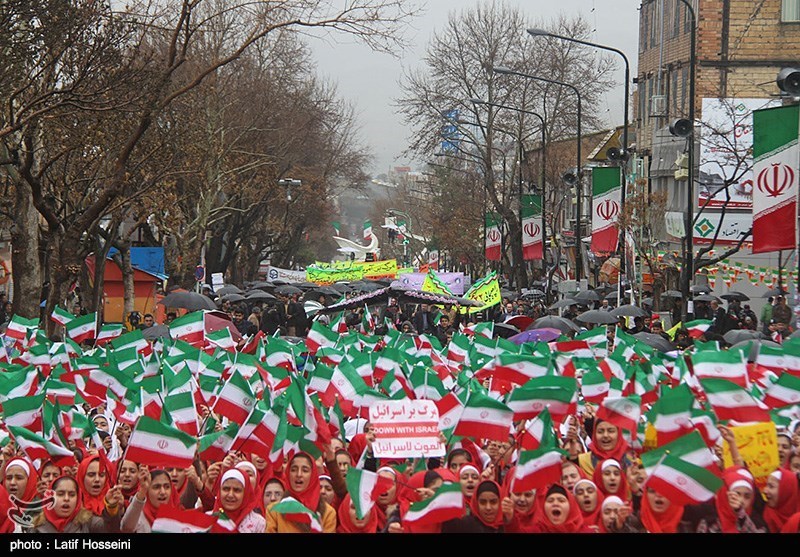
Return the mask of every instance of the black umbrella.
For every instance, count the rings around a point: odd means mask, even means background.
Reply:
[[[641,308],[630,304],[626,304],[618,307],[610,311],[611,315],[617,318],[625,316],[626,317],[644,317],[648,313]]]
[[[307,293],[307,295],[312,294],[319,294],[332,297],[338,299],[343,293],[329,286],[322,286],[314,289]]]
[[[227,294],[242,294],[243,292],[241,289],[234,285],[224,285],[216,290],[215,293],[219,296],[224,296]]]
[[[272,284],[276,286],[288,285],[289,283],[288,281],[281,279],[277,279],[277,278],[271,280]]]
[[[633,335],[633,336],[649,346],[650,346],[662,352],[669,352],[675,349],[674,345],[666,339],[660,335],[646,332],[640,332]]]
[[[741,349],[744,353],[748,360],[748,362],[755,362],[760,351],[761,346],[765,346],[775,348],[780,348],[781,345],[773,341],[764,339],[752,339],[748,340],[743,340],[734,344],[729,348],[734,349]]]
[[[590,291],[582,291],[573,297],[577,301],[586,303],[590,302],[599,301],[601,300],[601,296],[597,292],[589,290]]]
[[[276,285],[269,281],[259,281],[252,283],[249,288],[250,289],[271,289],[275,288]]]
[[[296,286],[288,284],[284,284],[279,286],[275,288],[275,292],[282,295],[290,295],[301,294],[304,292]]]
[[[343,293],[347,293],[352,291],[352,289],[348,284],[340,282],[338,282],[333,284],[329,287],[335,290],[341,294]]]
[[[568,307],[579,303],[575,300],[570,298],[565,298],[552,304],[547,308],[551,310]]]
[[[736,291],[729,291],[729,292],[720,296],[720,298],[728,300],[748,301],[751,299],[743,293]]]
[[[249,300],[278,300],[275,296],[266,292],[259,290],[252,290],[247,292],[244,299]]]
[[[679,299],[683,297],[682,293],[678,291],[674,290],[667,290],[661,294],[662,299],[664,297],[675,298]]]
[[[148,340],[152,340],[160,338],[171,338],[169,326],[165,325],[154,325],[142,330],[142,337]]]
[[[762,332],[743,329],[735,329],[727,332],[723,336],[724,339],[728,344],[733,345],[748,340],[765,338]]]
[[[613,291],[605,295],[604,299],[611,301],[615,301],[618,299],[618,295],[617,291]]]
[[[510,324],[506,323],[501,323],[495,322],[493,328],[493,335],[496,339],[498,337],[506,339],[519,333],[520,332],[518,328]]]
[[[320,285],[317,284],[312,282],[304,281],[305,282],[296,283],[293,285],[304,290],[308,290],[315,289]]]
[[[691,292],[696,294],[701,293],[709,293],[713,290],[707,285],[695,285],[691,286]]]
[[[166,307],[177,308],[182,308],[191,311],[206,309],[217,309],[216,303],[210,298],[204,295],[194,292],[182,291],[180,292],[173,292],[168,294],[161,300],[158,303]]]
[[[523,292],[522,297],[524,298],[531,297],[535,298],[544,297],[545,293],[541,290],[537,289],[532,289],[525,292]]]
[[[775,288],[777,289],[772,289],[768,290],[765,294],[762,295],[762,298],[765,298],[777,296],[784,296],[788,294],[788,292],[787,292],[781,288]]]
[[[566,333],[570,331],[578,332],[580,329],[576,324],[569,320],[558,316],[545,316],[536,320],[525,330],[547,328],[554,328]]]
[[[373,292],[379,290],[384,287],[379,284],[374,282],[364,281],[358,281],[350,284],[351,290],[357,292]]]
[[[652,308],[653,304],[653,298],[647,297],[649,298],[643,298],[641,301],[642,306],[647,306]]]
[[[703,294],[693,297],[694,301],[705,301],[703,302],[719,301],[719,299],[715,296],[708,294]]]
[[[580,314],[575,319],[585,323],[596,324],[612,324],[617,323],[618,319],[611,314],[611,312],[602,310],[591,310]]]
[[[223,295],[219,298],[224,301],[235,302],[243,301],[243,300],[247,299],[246,297],[241,294],[235,293],[231,293]]]

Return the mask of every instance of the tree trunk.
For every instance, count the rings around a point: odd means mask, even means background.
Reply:
[[[120,248],[121,258],[122,262],[121,269],[123,280],[124,303],[123,316],[129,316],[135,309],[135,293],[134,272],[131,261],[130,242],[125,242]]]
[[[14,224],[11,235],[12,247],[13,307],[14,313],[29,319],[40,317],[40,298],[42,291],[42,277],[41,264],[39,256],[39,214],[34,205],[29,188],[20,181],[16,181],[15,213]]]

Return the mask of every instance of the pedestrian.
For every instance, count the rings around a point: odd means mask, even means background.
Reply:
[[[766,507],[763,514],[769,532],[774,533],[780,532],[787,520],[797,511],[798,499],[798,479],[796,475],[786,468],[778,468],[769,475],[764,490],[764,495],[766,499]]]
[[[776,303],[772,310],[772,317],[776,322],[785,324],[787,326],[791,324],[792,312],[786,303],[786,299],[783,295],[776,297]]]
[[[219,532],[244,533],[264,533],[266,529],[266,519],[256,511],[258,505],[258,501],[250,480],[244,472],[237,468],[231,468],[223,473],[217,486],[216,497],[212,514],[218,517],[217,528]]]
[[[501,502],[504,497],[501,487],[498,483],[490,479],[484,479],[477,484],[474,491],[474,495],[469,504],[470,513],[459,518],[446,521],[442,525],[442,533],[504,533],[504,527],[503,523],[504,519],[501,509]]]
[[[140,466],[137,475],[138,483],[138,488],[136,493],[130,500],[126,509],[120,525],[122,532],[137,533],[150,533],[159,508],[163,505],[168,506],[178,506],[178,497],[169,474],[163,468],[149,471],[146,466]]]
[[[769,334],[769,325],[772,319],[772,313],[774,301],[774,297],[770,296],[767,301],[767,302],[762,308],[760,316],[760,321],[762,324],[762,330],[765,334]]]
[[[60,533],[67,534],[110,533],[119,532],[119,528],[121,512],[112,515],[107,512],[97,516],[82,507],[79,483],[75,478],[64,474],[55,480],[52,487],[54,501],[52,505],[45,507],[42,513],[34,517],[33,526],[29,532],[36,534],[53,534]]]
[[[551,484],[542,498],[537,497],[536,502],[537,507],[534,520],[534,533],[556,533],[560,534],[586,532],[592,531],[584,525],[584,520],[579,506],[573,495],[563,486],[559,484]]]
[[[291,496],[307,508],[317,513],[324,533],[332,533],[336,531],[337,517],[336,510],[320,498],[321,489],[318,469],[314,458],[306,452],[297,452],[289,461],[286,466],[287,496]],[[272,503],[266,510],[266,533],[306,533],[310,530],[305,524],[291,521],[284,515],[271,510],[277,503]]]

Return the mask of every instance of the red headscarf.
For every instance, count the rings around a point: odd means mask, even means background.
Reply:
[[[536,509],[534,515],[534,531],[538,533],[575,533],[584,531],[584,520],[578,504],[573,495],[565,488],[560,484],[553,484],[548,489],[541,497],[537,492],[536,503]],[[565,521],[558,525],[553,524],[546,515],[544,507],[547,497],[551,494],[554,488],[561,488],[556,492],[565,494],[568,501],[569,507],[568,515]]]
[[[106,465],[107,460],[101,459],[100,455],[91,455],[86,457],[80,462],[76,476],[79,484],[83,507],[90,511],[97,516],[101,515],[105,507],[104,500],[105,495],[110,488],[109,484],[111,476]],[[85,480],[89,465],[95,461],[99,461],[100,470],[105,470],[106,474],[106,480],[99,494],[95,496],[91,496],[87,491],[85,487]]]
[[[641,499],[640,520],[649,533],[676,533],[680,522],[684,512],[684,505],[676,505],[672,501],[664,513],[657,513],[651,508],[646,490]]]
[[[597,464],[594,469],[592,481],[603,496],[616,495],[624,501],[631,502],[631,491],[629,487],[625,471],[624,471],[620,462],[614,459],[605,459]],[[616,493],[610,493],[603,482],[603,467],[616,466],[620,471],[620,483]]]
[[[377,506],[372,507],[368,515],[366,524],[362,527],[357,526],[351,521],[350,510],[351,498],[349,492],[341,502],[338,507],[338,520],[337,533],[377,533],[378,519]]]
[[[122,493],[125,498],[126,504],[137,493],[139,486],[139,482],[138,473],[134,475],[135,480],[134,484],[131,488],[121,489]],[[116,468],[117,468],[117,483],[119,483],[119,474],[126,459],[122,459],[118,461]],[[128,462],[134,462],[129,460]]]
[[[247,515],[252,511],[257,508],[258,503],[249,478],[247,474],[236,468],[231,468],[222,475],[217,486],[216,498],[213,511],[215,513],[224,512],[227,517],[235,524],[234,532],[238,531],[238,527]],[[243,485],[243,499],[241,504],[237,509],[229,511],[223,509],[221,502],[222,494],[222,487],[225,482],[232,479],[239,482]]]
[[[23,457],[18,456],[10,459],[6,462],[3,471],[3,477],[5,478],[8,469],[13,466],[17,466],[26,471],[27,479],[26,487],[23,493],[15,495],[17,499],[23,501],[32,502],[38,498],[37,488],[39,480],[39,475],[36,469],[28,459]]]
[[[359,433],[354,435],[348,444],[347,449],[351,457],[353,465],[357,464],[367,447],[367,441],[365,433]]]
[[[781,529],[781,533],[791,534],[795,534],[800,533],[800,511],[791,516],[786,522]]]
[[[74,477],[63,475],[54,480],[52,485],[54,490],[56,484],[60,481],[65,479],[75,483],[77,490],[78,498],[74,509],[68,517],[60,517],[56,514],[54,506],[45,507],[44,514],[45,518],[55,527],[58,532],[63,532],[65,527],[73,520],[82,509],[81,502],[81,489],[79,483]]]
[[[505,496],[505,492],[497,482],[491,479],[482,479],[476,486],[474,494],[469,503],[471,514],[487,527],[498,529],[503,525],[503,514],[500,504]],[[479,505],[479,493],[482,487],[484,491],[496,491],[499,499],[498,509],[495,518],[492,522],[486,522],[481,515]]]
[[[10,519],[8,512],[11,510],[11,506],[8,493],[2,484],[0,484],[0,534],[13,533],[15,526],[14,522]]]
[[[514,508],[514,516],[511,522],[506,528],[506,532],[523,533],[531,533],[535,532],[534,525],[534,520],[536,509],[536,502],[535,499],[529,510],[524,513]],[[515,470],[515,466],[509,469],[505,476],[503,486],[504,492],[509,495],[513,493],[517,493],[513,488]]]
[[[601,449],[597,440],[596,432],[599,425],[605,420],[595,419],[592,436],[591,452],[601,461],[611,458],[621,463],[629,447],[627,442],[624,438],[622,430],[616,426],[618,431],[618,437],[616,445],[611,450],[605,451]]]
[[[458,475],[458,480],[460,484],[461,475],[464,470],[470,468],[476,471],[479,477],[478,484],[477,482],[475,488],[476,490],[479,482],[480,484],[480,470],[475,464],[471,463],[465,463],[459,468]],[[465,492],[464,495],[464,499],[467,504],[471,503],[472,496],[468,496]],[[462,490],[463,492],[463,485]],[[474,495],[474,489],[473,492]]]
[[[294,454],[287,464],[284,474],[285,482],[287,490],[287,494],[293,497],[310,510],[316,512],[319,505],[321,488],[320,485],[318,468],[314,458],[306,452],[299,452]],[[291,466],[294,460],[300,457],[305,457],[310,463],[311,471],[311,475],[308,487],[302,492],[295,491],[292,485],[291,474]]]
[[[160,469],[151,471],[151,481],[156,476],[165,475],[168,481],[170,488],[170,501],[164,504],[170,506],[177,508],[180,508],[180,497],[175,486],[172,482],[169,473],[164,470]],[[148,522],[151,526],[156,519],[159,507],[155,507],[151,502],[149,492],[145,498],[145,502],[143,510],[145,516]],[[137,486],[138,484],[138,475],[137,477]]]
[[[382,466],[377,471],[378,474],[382,471],[388,471],[392,473],[394,477],[395,487],[395,493],[394,500],[387,503],[387,505],[382,507],[380,503],[375,505],[378,518],[378,529],[382,531],[385,527],[387,518],[386,513],[386,506],[397,503],[402,516],[405,512],[412,502],[416,502],[419,498],[415,490],[408,486],[409,481],[407,477],[390,466]]]
[[[785,523],[797,511],[798,501],[798,482],[796,474],[787,468],[779,468],[770,475],[774,477],[779,476],[778,499],[776,508],[765,506],[763,513],[764,519],[771,533],[775,533],[780,532]]]
[[[718,492],[715,497],[716,508],[721,527],[723,533],[737,533],[738,531],[736,512],[731,507],[728,501],[728,492],[739,485],[744,485],[748,486],[751,492],[755,493],[754,482],[752,476],[744,467],[736,466],[732,466],[723,471],[722,478],[724,485]],[[750,515],[752,508],[752,501],[750,505],[746,510],[746,514]]]
[[[258,508],[260,509],[262,516],[265,516],[266,508],[264,502],[264,493],[268,484],[273,480],[277,481],[282,487],[285,493],[287,490],[287,482],[282,478],[275,475],[267,478],[260,485],[260,497],[258,501]]]
[[[573,486],[573,495],[579,484],[584,483],[588,483],[595,487],[597,500],[596,506],[593,511],[587,512],[578,504],[586,526],[591,526],[596,525],[600,522],[602,510],[602,504],[607,495],[601,490],[597,484],[597,481],[593,481],[588,479],[581,479]],[[597,471],[595,468],[595,475]],[[577,502],[577,495],[576,497],[576,504]]]

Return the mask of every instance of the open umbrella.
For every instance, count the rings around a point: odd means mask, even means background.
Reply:
[[[154,340],[160,338],[171,338],[169,326],[165,325],[153,325],[153,326],[146,328],[142,330],[142,335],[144,339],[150,340]]]
[[[755,362],[762,346],[777,348],[780,348],[781,345],[773,341],[764,339],[751,339],[749,340],[744,340],[736,343],[731,346],[730,349],[741,349],[744,353],[748,360],[748,362]]]
[[[296,286],[288,284],[284,284],[279,286],[275,288],[275,292],[282,295],[290,295],[301,294],[304,292]]]
[[[574,299],[579,302],[583,302],[586,306],[588,302],[600,301],[601,297],[598,293],[594,291],[589,290],[587,291],[582,291],[575,295]]]
[[[630,304],[626,304],[618,307],[610,311],[611,315],[617,318],[625,316],[626,317],[644,317],[648,313],[641,308]]]
[[[575,299],[569,298],[565,298],[550,305],[548,308],[550,310],[569,307],[578,303]]]
[[[519,329],[507,323],[499,323],[495,322],[493,329],[493,335],[496,339],[498,337],[502,338],[507,339],[519,333]]]
[[[507,339],[517,344],[522,344],[526,342],[550,342],[555,340],[563,334],[560,330],[553,328],[543,328],[539,329],[531,329],[525,330]]]
[[[261,290],[251,290],[246,293],[244,299],[249,300],[277,300],[277,298],[271,294],[268,293]]]
[[[650,346],[662,352],[669,352],[675,349],[672,343],[660,335],[646,332],[640,332],[633,335],[633,336],[649,346]]]
[[[720,301],[717,297],[710,294],[703,294],[693,297],[694,301],[705,301],[703,302]]]
[[[679,299],[683,297],[681,292],[674,290],[668,290],[661,294],[662,298],[666,297]]]
[[[309,318],[313,318],[321,308],[325,307],[321,303],[312,300],[304,301],[304,309],[306,314]]]
[[[275,288],[276,285],[269,281],[259,281],[252,283],[249,288],[250,289],[271,289]]]
[[[693,285],[690,289],[692,293],[698,294],[699,293],[709,293],[713,290],[707,285]]]
[[[784,296],[788,294],[786,291],[781,288],[776,288],[768,290],[766,293],[762,294],[762,298],[774,297],[775,296]]]
[[[521,331],[526,330],[529,325],[533,322],[533,318],[529,316],[525,315],[516,315],[505,319],[504,322],[516,327]]]
[[[548,315],[537,319],[525,330],[547,328],[553,328],[565,333],[572,331],[577,332],[580,330],[579,326],[567,319],[557,316]]]
[[[351,291],[367,293],[368,292],[373,292],[385,287],[379,283],[368,281],[357,281],[350,284]]]
[[[653,298],[649,297],[645,298],[644,297],[641,301],[642,306],[646,306],[652,308],[653,304]]]
[[[611,301],[616,301],[618,298],[618,292],[616,291],[611,291],[611,292],[605,295],[604,299]]]
[[[597,324],[612,324],[617,323],[618,319],[611,314],[611,312],[600,310],[591,310],[580,314],[575,319],[584,323]]]
[[[728,344],[733,345],[743,341],[764,338],[764,336],[762,332],[743,329],[735,329],[727,332],[722,336]]]
[[[204,295],[195,292],[183,291],[169,293],[157,303],[169,308],[180,308],[192,311],[206,309],[212,310],[217,309],[216,303],[210,298]]]
[[[224,296],[227,294],[241,294],[244,292],[240,288],[234,285],[225,285],[215,290],[215,294],[219,296]]]
[[[533,289],[527,290],[523,289],[522,296],[524,298],[526,298],[530,297],[535,298],[544,297],[545,295],[544,291],[543,291],[539,289]]]
[[[330,286],[318,286],[318,287],[310,291],[310,293],[317,293],[332,297],[338,299],[344,293]]]
[[[318,284],[311,282],[305,281],[303,282],[295,283],[294,285],[303,290],[309,290],[314,289],[318,287]]]
[[[228,328],[233,339],[233,340],[237,342],[242,339],[242,335],[230,319],[224,312],[218,311],[206,311],[204,314],[204,327],[206,333],[218,331],[224,328]]]
[[[333,284],[329,287],[340,293],[347,293],[352,291],[351,287],[346,283],[340,282],[338,282]]]
[[[247,298],[241,294],[237,293],[229,293],[224,295],[219,298],[224,301],[235,302],[246,300]]]
[[[751,299],[743,293],[736,291],[729,291],[729,292],[720,296],[720,298],[727,300],[749,301]]]

